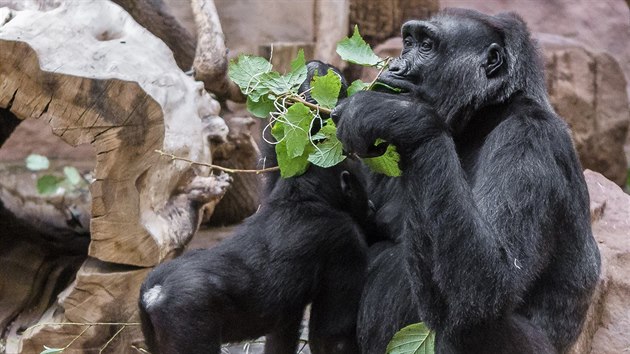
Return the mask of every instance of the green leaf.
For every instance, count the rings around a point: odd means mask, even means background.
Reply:
[[[395,146],[390,144],[387,148],[385,152],[382,156],[371,158],[366,158],[362,159],[365,164],[373,171],[379,173],[384,174],[391,177],[397,177],[401,175],[401,171],[398,164],[400,160],[400,155],[398,154]],[[385,142],[381,139],[377,139],[375,146],[381,144],[379,143]]]
[[[291,70],[287,76],[289,77],[289,81],[296,90],[296,93],[300,85],[306,80],[307,76],[307,71],[306,62],[303,49],[300,49],[296,58],[291,62],[290,67],[291,65]]]
[[[265,96],[266,97],[261,97],[258,101],[254,101],[251,96],[247,96],[247,109],[250,113],[259,118],[267,118],[271,112],[275,111],[274,102]]]
[[[309,138],[309,131],[311,122],[313,118],[313,114],[308,107],[301,103],[296,103],[289,108],[283,117],[286,122],[282,120],[276,122],[275,124],[284,124],[284,139],[289,157],[298,157],[303,155],[305,147],[310,144]]]
[[[47,157],[37,154],[30,154],[25,160],[26,165],[27,169],[31,170],[32,171],[37,171],[49,169],[50,163]]]
[[[382,65],[382,60],[374,53],[369,45],[363,39],[360,35],[358,28],[355,24],[353,35],[349,38],[345,38],[337,44],[336,50],[343,60],[353,63],[365,66],[375,66]]]
[[[324,122],[326,123],[316,135],[312,136],[312,140],[325,139],[323,142],[318,143],[316,148],[312,149],[315,150],[308,156],[308,161],[318,166],[325,168],[332,167],[345,160],[346,156],[344,156],[341,142],[336,138],[336,127],[332,119],[328,119]]]
[[[51,194],[55,193],[65,179],[63,178],[51,175],[44,175],[39,177],[37,181],[37,187],[38,193],[44,195]]]
[[[255,102],[260,102],[258,101],[262,98],[268,98],[270,91],[269,87],[264,86],[262,86],[262,84],[253,89],[247,94],[247,98],[250,99]]]
[[[282,75],[276,71],[272,71],[262,74],[260,77],[261,86],[267,88],[277,95],[283,95],[289,93],[297,93],[299,87],[307,77],[307,68],[305,64],[305,60],[303,50],[300,50],[296,58],[291,63],[291,70],[287,75]]]
[[[289,76],[284,76],[277,72],[271,71],[260,76],[261,84],[265,87],[269,87],[270,91],[277,95],[281,95],[292,91],[293,85]]]
[[[402,329],[395,334],[387,347],[386,352],[388,354],[433,354],[435,351],[435,333],[429,329],[422,323],[417,323],[408,326]]]
[[[259,85],[261,80],[260,77],[266,73],[270,72],[273,66],[265,59],[261,57],[246,55],[240,55],[237,61],[233,60],[230,63],[228,69],[228,75],[232,81],[236,83],[244,94],[248,94]]]
[[[394,93],[400,93],[402,90],[399,88],[393,87],[384,83],[377,81],[376,81],[373,86],[373,87],[380,86],[386,88]]]
[[[68,182],[73,186],[75,186],[79,184],[82,180],[82,178],[78,170],[74,167],[70,166],[66,166],[63,170],[64,174],[65,175]]]
[[[277,140],[275,141],[282,141],[284,138],[284,127],[285,125],[278,121],[276,121],[272,127],[271,132],[272,136]]]
[[[306,171],[309,165],[308,158],[313,146],[309,144],[304,150],[302,155],[295,157],[290,157],[287,148],[285,141],[282,141],[276,144],[275,149],[280,170],[281,177],[288,178],[301,175]]]
[[[334,108],[337,102],[341,85],[340,77],[330,68],[325,76],[314,76],[311,85],[312,89],[310,93],[312,98],[316,100],[320,106],[331,109]]]
[[[336,139],[329,139],[317,145],[315,151],[308,156],[308,161],[320,167],[326,168],[334,166],[341,162],[347,157],[343,155],[342,145],[340,141]]]
[[[51,354],[62,353],[64,350],[64,348],[50,348],[46,346],[44,346],[45,349],[39,354]]]
[[[366,90],[368,86],[370,85],[360,80],[356,80],[352,82],[352,84],[348,87],[347,92],[347,96],[349,97],[359,91]]]

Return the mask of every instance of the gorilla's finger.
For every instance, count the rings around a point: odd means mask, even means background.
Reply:
[[[330,116],[335,124],[337,125],[339,122],[341,118],[343,112],[346,105],[346,100],[343,100],[331,111]]]
[[[385,142],[383,142],[375,146],[369,147],[365,157],[375,157],[382,156],[386,151],[389,145],[389,143]]]

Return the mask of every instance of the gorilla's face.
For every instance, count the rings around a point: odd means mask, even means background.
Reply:
[[[503,41],[500,35],[485,23],[477,19],[455,16],[443,15],[428,21],[409,21],[402,26],[402,34],[404,46],[400,56],[392,61],[388,69],[378,80],[388,85],[402,90],[403,94],[410,95],[434,104],[438,107],[447,105],[449,111],[455,108],[467,106],[479,98],[484,92],[489,80],[497,75],[504,61]]]

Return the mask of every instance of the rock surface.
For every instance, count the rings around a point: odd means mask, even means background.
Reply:
[[[593,225],[593,232],[600,249],[602,261],[602,271],[600,283],[596,291],[582,336],[571,352],[575,354],[589,353],[598,354],[616,354],[626,352],[630,346],[630,278],[630,196],[624,193],[619,187],[599,173],[587,170],[585,174],[591,200],[591,213],[596,216]]]
[[[571,128],[576,148],[584,168],[596,170],[619,185],[625,184],[628,165],[624,153],[624,146],[630,120],[630,112],[627,95],[625,91],[626,83],[622,69],[617,62],[610,54],[604,52],[596,53],[582,46],[577,42],[558,36],[541,34],[536,36],[543,50],[548,90],[552,104],[558,114],[566,120]]]
[[[459,7],[472,8],[490,14],[508,11],[514,11],[523,17],[532,32],[539,32],[555,34],[574,39],[580,43],[599,51],[606,51],[612,54],[619,62],[625,73],[625,77],[630,77],[630,47],[628,43],[630,36],[630,10],[627,3],[623,0],[606,0],[602,1],[588,0],[526,0],[522,1],[506,0],[440,0],[441,7]],[[630,93],[630,86],[626,87]]]

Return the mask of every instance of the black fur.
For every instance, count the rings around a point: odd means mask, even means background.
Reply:
[[[490,16],[467,10],[448,10],[427,21],[410,21],[403,26],[404,50],[381,79],[386,84],[403,89],[404,93],[397,95],[381,92],[361,92],[349,98],[335,109],[332,115],[338,124],[338,135],[347,152],[369,155],[376,139],[381,138],[397,146],[401,156],[402,175],[399,182],[405,193],[396,193],[400,225],[393,227],[401,232],[402,246],[395,246],[404,258],[398,267],[405,269],[410,280],[409,291],[399,282],[403,269],[393,269],[394,263],[371,261],[369,279],[364,292],[359,319],[360,343],[369,333],[379,341],[362,347],[362,353],[382,353],[392,331],[387,312],[399,326],[406,321],[410,304],[417,303],[416,315],[437,332],[436,353],[564,353],[579,335],[600,270],[599,251],[591,233],[588,195],[584,178],[565,123],[555,114],[548,101],[540,57],[523,21],[513,13]],[[399,291],[399,300],[383,297],[392,291]],[[378,307],[377,300],[379,295],[386,300]]]
[[[370,211],[363,181],[354,161],[348,161],[327,170],[312,166],[303,176],[287,179],[278,179],[259,211],[247,220],[233,236],[212,249],[196,250],[157,267],[143,283],[139,302],[143,331],[152,354],[219,354],[221,343],[252,339],[266,334],[265,354],[294,354],[297,348],[300,324],[305,306],[310,303],[309,344],[313,353],[357,353],[356,324],[358,305],[366,273],[366,247],[362,233],[363,223],[369,219]]]

